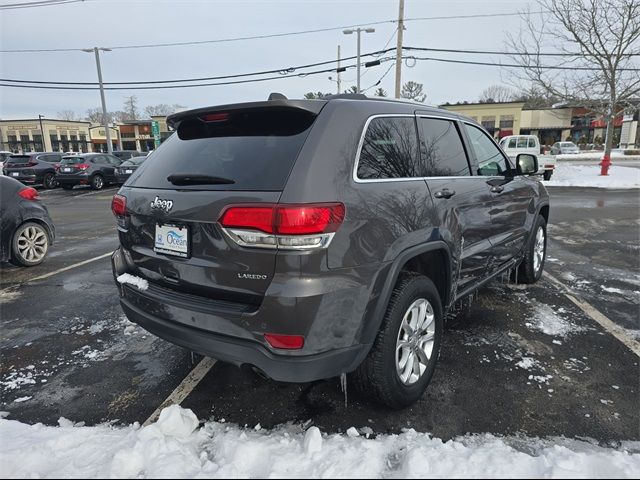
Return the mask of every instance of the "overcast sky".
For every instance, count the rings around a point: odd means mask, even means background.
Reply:
[[[82,3],[0,11],[0,49],[84,48],[208,40],[306,30],[397,19],[398,0],[282,0],[278,1],[156,0],[88,0]],[[216,76],[293,66],[334,59],[338,43],[342,46],[343,57],[356,55],[356,35],[346,36],[340,31],[325,32],[277,38],[191,46],[116,50],[102,54],[104,82],[154,80]],[[121,110],[126,95],[137,95],[140,107],[161,103],[180,104],[192,108],[225,103],[266,99],[270,91],[282,92],[290,98],[298,98],[308,91],[334,92],[337,86],[327,78],[329,74],[301,78],[297,77],[250,84],[153,91],[110,91],[106,96],[108,110]],[[409,21],[405,33],[405,46],[470,49],[504,49],[505,32],[519,30],[519,17]],[[403,81],[412,80],[424,84],[428,105],[464,100],[475,101],[484,87],[501,82],[505,74],[500,68],[419,62],[413,68],[403,67]],[[96,78],[94,56],[84,52],[42,53],[0,53],[1,78],[55,81],[95,82]],[[98,91],[49,91],[0,87],[0,119],[32,118],[40,114],[50,117],[63,110],[73,110],[83,114],[87,109],[101,105]],[[406,0],[405,18],[517,12],[533,2],[525,0]],[[390,40],[396,28],[393,23],[376,25],[376,33],[363,34],[363,53],[379,50]],[[386,64],[365,70],[361,87],[366,88],[380,80],[391,64]],[[379,85],[392,95],[394,87],[394,69]],[[355,84],[355,68],[343,74],[343,87]],[[28,0],[0,0],[0,5],[32,1]],[[450,58],[481,59],[475,56],[440,55]]]

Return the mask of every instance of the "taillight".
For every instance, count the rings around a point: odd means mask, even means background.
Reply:
[[[90,167],[90,165],[88,164],[77,164],[76,167],[80,170],[84,171],[89,169]]]
[[[199,117],[202,121],[209,122],[223,122],[228,120],[229,118],[229,114],[227,113],[209,113],[211,114],[206,114],[202,115]]]
[[[113,196],[111,208],[113,213],[116,217],[122,217],[126,215],[126,201],[127,201],[126,197],[122,195],[117,194]]]
[[[298,350],[303,348],[304,344],[304,337],[300,336],[279,335],[269,334],[265,334],[264,337],[271,347],[278,349],[293,350]]]
[[[24,199],[32,201],[38,200],[39,198],[39,192],[34,188],[30,187],[26,187],[21,189],[18,193],[18,195]]]
[[[225,232],[233,241],[242,246],[268,248],[295,249],[310,249],[327,247],[336,232],[344,220],[345,208],[342,203],[327,203],[321,204],[287,205],[240,205],[228,207],[223,213],[219,221]]]

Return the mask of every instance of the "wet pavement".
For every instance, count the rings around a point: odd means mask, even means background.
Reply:
[[[535,286],[524,287],[496,281],[478,293],[468,316],[448,324],[439,366],[427,393],[417,405],[399,412],[388,412],[347,389],[346,400],[337,379],[302,385],[280,384],[218,362],[182,403],[202,418],[268,428],[285,422],[312,423],[327,431],[346,431],[350,426],[371,428],[374,433],[398,432],[407,427],[446,438],[466,433],[523,434],[542,436],[590,437],[604,443],[640,439],[639,358],[575,305],[552,283],[545,279]],[[119,423],[144,422],[200,361],[187,351],[156,338],[126,320],[119,307],[108,256],[39,280],[34,279],[110,252],[118,245],[109,205],[113,190],[101,192],[55,190],[42,195],[58,228],[58,240],[47,263],[33,269],[17,269],[4,264],[0,269],[1,358],[0,367],[0,410],[25,423],[56,424],[60,416],[89,425],[109,421]],[[551,188],[552,199],[548,271],[636,339],[640,336],[640,261],[638,251],[640,224],[640,191]]]

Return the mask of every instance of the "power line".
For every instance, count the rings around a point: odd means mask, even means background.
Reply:
[[[309,76],[334,72],[336,68],[331,68],[294,74],[280,75],[268,77],[223,82],[180,85],[139,86],[129,87],[105,87],[104,90],[152,90],[201,87],[229,85],[249,83],[254,83],[296,77],[303,78]],[[99,90],[99,87],[58,86],[42,85],[38,85],[10,84],[0,83],[0,87],[26,88],[31,89],[68,90],[72,90],[76,91],[80,90],[93,91]],[[353,64],[342,68],[355,68],[356,64]]]
[[[474,54],[487,55],[504,55],[513,56],[515,55],[549,57],[578,57],[582,56],[589,57],[607,57],[607,55],[603,55],[575,52],[576,53],[568,52],[514,52],[479,50],[449,49],[421,47],[406,47],[402,47],[407,50],[424,51],[446,53]],[[627,57],[636,56],[640,56],[640,53],[631,53],[623,54],[621,55]]]
[[[142,85],[197,82],[216,80],[221,80],[279,73],[283,75],[293,73],[298,70],[316,67],[336,63],[337,59],[303,65],[286,67],[262,71],[229,75],[183,79],[143,81],[104,82],[104,85]],[[0,82],[49,85],[70,86],[95,86],[100,85],[96,82],[77,82],[55,81],[27,80],[18,79],[0,78]],[[361,57],[378,56],[391,51],[395,49],[387,49],[360,55]],[[341,60],[346,61],[355,60],[357,56],[342,58]],[[332,68],[330,71],[336,70]]]
[[[27,2],[21,3],[0,5],[0,10],[14,10],[27,8],[31,8],[51,6],[68,4],[84,2],[86,0],[43,0],[39,1]]]
[[[533,68],[543,70],[560,70],[583,71],[601,71],[597,68],[581,67],[575,67],[555,66],[551,65],[547,66],[512,64],[489,62],[467,61],[462,60],[448,59],[433,57],[422,57],[408,56],[407,58],[419,61],[431,61],[447,63],[463,64],[485,66],[494,66],[506,68],[518,68],[529,69]],[[616,70],[619,72],[640,72],[640,68],[622,68]]]
[[[106,47],[112,50],[153,48],[175,47],[182,46],[192,46],[208,44],[225,43],[241,41],[265,39],[319,33],[354,28],[394,23],[395,25],[398,21],[394,19],[334,27],[321,28],[290,32],[218,39],[198,41],[132,45]],[[519,12],[507,13],[446,16],[412,18],[403,20],[406,22],[411,21],[451,20],[493,17],[500,17],[519,16],[524,13]],[[30,53],[53,52],[68,52],[81,51],[83,48],[62,48],[58,49],[32,49],[10,50],[0,50],[0,53]],[[524,12],[526,16],[545,12]],[[68,1],[84,1],[82,0],[65,0]]]

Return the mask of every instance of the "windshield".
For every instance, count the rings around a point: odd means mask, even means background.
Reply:
[[[29,163],[31,157],[27,155],[12,155],[7,161],[7,163],[16,164],[24,164]]]
[[[70,156],[68,157],[64,157],[61,162],[61,164],[69,165],[72,164],[79,164],[84,162],[85,161],[83,157],[74,156]]]
[[[161,189],[174,189],[175,185],[168,181],[170,175],[190,175],[220,177],[232,180],[234,183],[183,186],[187,189],[218,190],[277,191],[282,189],[304,142],[316,117],[308,112],[296,109],[282,109],[256,110],[228,113],[223,121],[206,122],[194,117],[183,120],[176,135],[172,135],[153,154],[154,159],[141,167],[130,185],[135,187]]]

